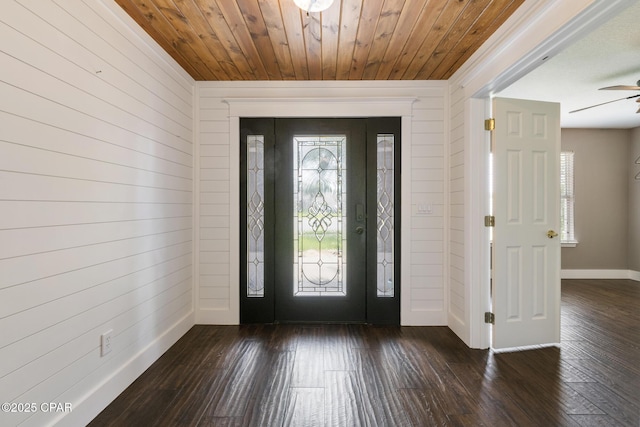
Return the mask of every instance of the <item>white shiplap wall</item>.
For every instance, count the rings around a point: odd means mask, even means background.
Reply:
[[[0,412],[0,425],[46,425],[64,417],[61,424],[82,425],[91,419],[193,324],[192,260],[193,118],[193,80],[183,72],[110,0],[4,0],[0,17],[0,332],[0,402],[72,403],[72,414]],[[112,329],[112,353],[100,356],[100,335]]]
[[[251,111],[254,116],[281,116],[281,110],[269,110],[278,104],[290,111],[296,111],[297,101],[306,108],[312,101],[322,112],[335,106],[335,112],[344,110],[343,99],[354,104],[370,98],[382,106],[387,99],[416,97],[408,115],[403,121],[403,157],[408,163],[403,166],[403,189],[409,192],[403,195],[403,227],[407,227],[403,244],[402,320],[405,325],[446,325],[445,259],[447,204],[447,150],[446,139],[448,95],[446,82],[292,82],[198,83],[198,156],[200,178],[197,183],[200,200],[197,219],[199,234],[197,257],[198,274],[197,323],[237,323],[239,318],[238,249],[238,165],[237,117],[232,115],[227,100],[249,103],[252,98],[262,98]],[[433,214],[418,215],[417,204],[432,204]],[[358,111],[353,111],[353,116],[359,116]]]
[[[449,161],[450,220],[449,225],[450,241],[449,252],[449,305],[448,309],[449,323],[456,330],[455,326],[466,323],[465,318],[466,311],[465,302],[465,229],[464,225],[465,213],[465,179],[464,169],[465,165],[464,158],[464,129],[465,121],[463,103],[459,92],[453,92],[451,99],[451,109]]]

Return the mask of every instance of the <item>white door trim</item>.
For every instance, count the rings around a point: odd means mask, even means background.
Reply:
[[[356,111],[358,117],[401,117],[402,151],[402,175],[411,178],[411,151],[412,107],[417,97],[374,97],[278,98],[249,98],[229,97],[222,100],[229,105],[229,129],[230,141],[240,141],[240,117],[353,117]],[[410,286],[411,274],[409,258],[411,251],[411,180],[407,178],[401,181],[401,195],[403,207],[401,214],[401,252],[407,261],[401,263],[401,299],[400,304],[401,324],[408,324],[412,323],[411,314]],[[240,239],[240,191],[230,191],[230,253],[239,255],[230,257],[230,312],[232,325],[240,322],[240,267],[239,263]],[[240,151],[239,144],[231,143],[229,155],[230,161],[230,188],[240,188]]]
[[[356,117],[353,112],[357,112],[357,117],[387,117],[412,116],[412,104],[418,99],[414,97],[329,97],[267,98],[263,97],[253,98],[230,97],[222,100],[229,105],[230,116],[245,117],[310,117],[314,118],[331,117]]]
[[[465,195],[465,229],[471,230],[465,246],[465,256],[466,260],[465,277],[468,291],[466,297],[470,303],[468,312],[470,329],[470,342],[475,344],[471,347],[482,348],[488,348],[490,344],[491,325],[473,320],[482,319],[485,312],[491,311],[490,276],[491,272],[490,263],[490,241],[489,230],[484,225],[484,216],[490,214],[489,172],[490,133],[484,130],[482,124],[484,119],[490,116],[490,99],[468,99],[465,108],[465,115],[469,118],[467,128],[471,144],[465,148],[465,164],[469,166],[465,173],[465,186],[468,190]]]

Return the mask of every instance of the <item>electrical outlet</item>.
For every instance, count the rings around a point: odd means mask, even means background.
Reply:
[[[112,330],[108,330],[110,331],[107,331],[101,335],[101,356],[105,356],[106,355],[112,351]]]

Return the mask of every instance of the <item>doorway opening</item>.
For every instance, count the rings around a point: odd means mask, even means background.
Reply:
[[[400,324],[400,122],[399,118],[299,119],[250,118],[240,120],[241,184],[240,259],[240,305],[241,323],[318,322]]]

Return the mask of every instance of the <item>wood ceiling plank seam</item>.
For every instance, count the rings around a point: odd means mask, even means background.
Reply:
[[[422,13],[411,30],[411,38],[406,42],[393,67],[387,78],[390,80],[399,80],[405,78],[407,68],[411,65],[422,48],[446,7],[451,0],[431,0],[422,11]]]
[[[395,78],[410,80],[415,79],[418,72],[432,56],[436,48],[453,26],[460,14],[471,1],[449,0],[430,27],[430,30],[416,51],[412,50],[410,54],[406,55],[406,58],[411,57],[411,61],[408,64],[404,61],[402,69],[398,69],[398,74],[404,70],[401,76]]]
[[[250,80],[255,80],[254,70],[247,61],[246,54],[239,45],[218,2],[213,0],[191,0],[197,5],[205,19],[215,33],[222,46],[234,63],[241,75],[230,78],[233,80],[239,80],[243,79]]]
[[[309,78],[312,80],[322,80],[322,42],[321,37],[322,29],[320,19],[321,13],[312,13],[314,14],[303,15],[303,33],[305,38],[305,42],[307,58],[307,65],[309,73]]]
[[[227,74],[217,61],[207,61],[207,49],[198,37],[194,35],[194,30],[188,22],[186,18],[172,0],[153,0],[153,4],[171,26],[176,33],[179,40],[189,46],[189,47],[199,59],[202,64],[209,70],[209,75],[203,74],[203,78],[208,79],[214,76],[226,76]]]
[[[397,26],[406,0],[385,0],[381,13],[381,16],[375,31],[372,44],[362,76],[362,80],[371,80],[375,79],[381,63],[387,50],[394,32]]]
[[[391,37],[391,39],[376,74],[376,79],[381,80],[387,80],[392,71],[395,64],[398,59],[398,52],[402,52],[411,37],[412,32],[421,16],[427,13],[428,8],[431,3],[430,1],[416,0],[406,0],[394,32]]]
[[[523,4],[525,0],[513,0],[496,18],[492,24],[488,27],[484,35],[475,38],[474,42],[464,55],[457,59],[454,64],[447,73],[442,76],[442,79],[449,79],[480,47],[519,7]]]
[[[355,47],[357,34],[362,10],[362,0],[343,0],[342,3],[339,35],[336,78],[338,80],[348,80],[353,56]]]
[[[349,76],[349,80],[361,80],[366,67],[376,31],[378,25],[382,16],[382,11],[384,0],[367,0],[363,5],[360,17],[360,23],[357,33]]]
[[[215,31],[209,24],[199,7],[191,0],[174,0],[175,4],[187,18],[195,32],[202,40],[210,54],[220,65],[227,75],[229,80],[238,80],[242,78],[242,73],[238,68],[236,63],[228,54],[226,50],[220,41]]]
[[[186,42],[205,65],[212,73],[208,76],[202,76],[208,79],[224,80],[228,80],[229,76],[216,59],[210,55],[209,49],[199,36],[198,32],[185,15],[181,11],[173,0],[154,0],[155,6],[172,25],[175,30],[182,40]]]
[[[219,6],[240,49],[240,52],[237,53],[239,60],[247,64],[249,68],[248,72],[254,79],[265,80],[269,79],[269,73],[255,43],[255,41],[248,26],[247,20],[237,1],[223,1],[218,3]]]
[[[302,25],[301,10],[291,1],[281,1],[280,3],[284,25],[291,57],[297,80],[309,80],[309,74],[306,56],[306,48],[304,44],[304,38]]]
[[[322,78],[325,80],[335,80],[337,71],[337,58],[339,35],[341,8],[335,5],[321,13],[322,37]]]
[[[501,14],[504,9],[511,4],[513,0],[491,0],[479,14],[472,24],[467,26],[466,32],[461,36],[457,37],[456,42],[447,52],[435,69],[427,72],[424,67],[418,74],[418,78],[430,80],[435,79],[442,79],[442,76],[446,75],[460,56],[465,54],[479,37],[486,39],[486,33],[487,29],[495,20],[497,16]]]
[[[191,65],[198,73],[194,79],[204,80],[208,78],[212,73],[193,50],[186,40],[182,39],[179,33],[173,28],[171,24],[153,2],[149,2],[142,0],[131,0],[140,10],[143,15],[169,42],[175,51],[180,53]]]
[[[495,10],[490,7],[494,0],[477,0],[469,2],[466,6],[457,16],[455,21],[444,36],[440,41],[429,58],[417,73],[416,78],[420,79],[431,76],[438,68],[447,57],[456,52],[456,49],[467,34],[481,18],[484,14],[486,16]]]
[[[258,0],[258,5],[267,31],[273,54],[278,65],[282,80],[295,80],[295,73],[286,35],[282,14],[279,3],[276,3],[270,0]]]
[[[196,68],[191,65],[187,58],[183,56],[181,52],[177,50],[171,41],[171,37],[167,37],[167,34],[155,28],[151,21],[133,2],[133,0],[115,0],[119,6],[141,26],[174,60],[192,77],[197,80],[202,78]]]
[[[452,48],[456,55],[461,55],[466,53],[470,47],[476,43],[477,39],[483,37],[486,27],[494,21],[496,13],[495,11],[501,9],[514,0],[491,0],[490,3],[461,37],[459,37],[456,43]],[[428,71],[427,67],[423,67],[418,74],[418,78],[428,80],[437,78],[431,76],[440,76],[436,79],[442,79],[442,76],[448,73],[451,68],[457,61],[458,57],[454,57],[452,52],[447,52],[435,69]]]
[[[270,80],[282,80],[282,75],[267,27],[263,13],[258,0],[237,0],[238,8],[242,15],[247,28],[263,64],[268,74]]]

